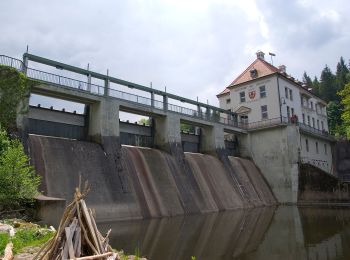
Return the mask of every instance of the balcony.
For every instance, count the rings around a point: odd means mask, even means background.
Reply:
[[[278,117],[276,118],[268,119],[260,121],[247,123],[240,122],[239,125],[240,128],[248,130],[254,130],[266,128],[283,125],[287,125],[288,123],[288,119],[285,117]]]
[[[300,128],[300,130],[310,134],[313,134],[319,136],[325,137],[331,140],[334,140],[334,138],[329,132],[324,130],[320,130],[305,124],[300,122],[297,122],[297,124]]]

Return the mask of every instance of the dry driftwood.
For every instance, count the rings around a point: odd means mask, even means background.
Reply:
[[[5,249],[4,254],[3,260],[12,260],[14,256],[13,255],[12,248],[13,250],[13,245],[11,242],[7,244]]]
[[[120,259],[119,255],[113,252],[112,248],[108,243],[109,239],[110,229],[105,237],[99,232],[91,209],[88,209],[83,198],[85,197],[89,190],[88,186],[86,184],[83,193],[80,192],[80,187],[76,189],[73,201],[66,208],[63,214],[60,224],[54,237],[50,240],[42,247],[34,258],[34,260],[42,260],[55,259],[59,260],[68,259],[84,260],[93,259],[102,259],[115,260]]]

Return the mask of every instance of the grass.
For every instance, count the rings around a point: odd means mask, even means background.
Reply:
[[[4,254],[4,250],[6,246],[9,241],[9,235],[6,233],[0,233],[0,255],[3,255]]]
[[[54,232],[47,231],[42,229],[32,228],[31,229],[27,229],[17,230],[15,235],[11,240],[8,234],[0,234],[0,255],[2,255],[6,246],[6,244],[10,241],[12,241],[14,247],[13,248],[13,253],[16,254],[20,252],[23,248],[33,246],[40,246],[50,239],[54,234]]]

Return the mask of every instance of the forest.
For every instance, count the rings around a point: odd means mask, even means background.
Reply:
[[[331,134],[341,139],[350,139],[350,67],[350,63],[346,64],[343,57],[341,57],[335,68],[335,74],[327,64],[321,72],[319,77],[315,76],[312,78],[305,71],[303,75],[303,83],[312,89],[313,93],[323,99],[328,103],[327,108],[328,123]]]

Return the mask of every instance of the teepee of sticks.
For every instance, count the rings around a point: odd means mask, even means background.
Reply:
[[[109,235],[111,231],[110,229],[104,238],[99,231],[98,231],[92,210],[87,207],[84,198],[90,190],[86,181],[84,190],[81,194],[80,187],[75,190],[74,199],[66,208],[63,214],[60,224],[54,237],[45,244],[39,251],[33,259],[34,260],[64,260],[68,259],[85,260],[96,259],[119,260],[120,258],[118,254],[114,252],[109,244]]]

